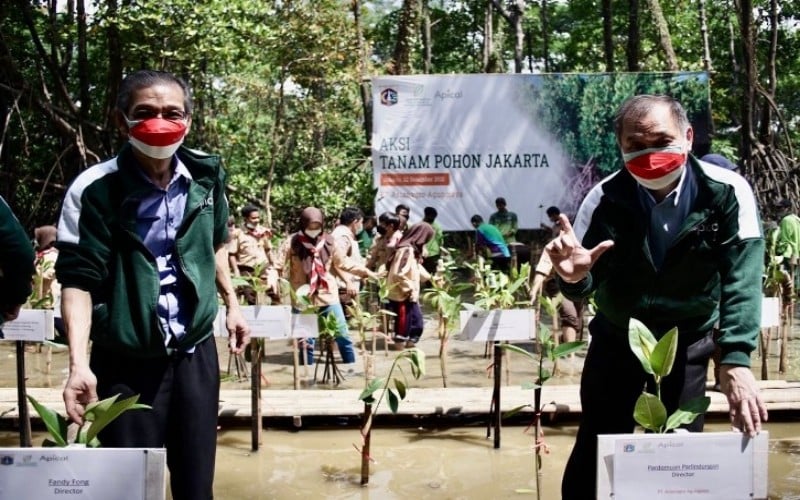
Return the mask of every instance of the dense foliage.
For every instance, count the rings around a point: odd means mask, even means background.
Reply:
[[[115,125],[114,103],[120,79],[131,70],[145,67],[170,70],[186,78],[194,90],[195,107],[189,146],[222,154],[231,178],[229,198],[235,208],[251,201],[269,209],[272,225],[290,230],[300,206],[319,205],[332,220],[343,205],[357,204],[369,212],[373,205],[370,164],[365,152],[368,121],[362,82],[367,75],[391,72],[471,73],[487,71],[513,71],[515,53],[523,59],[523,71],[582,72],[669,70],[669,60],[649,5],[656,0],[374,0],[223,0],[152,2],[133,0],[11,0],[0,3],[0,124],[0,191],[28,227],[55,221],[66,186],[83,169],[114,154],[121,141]],[[734,158],[745,157],[741,136],[746,46],[738,12],[750,2],[727,0],[678,0],[661,4],[680,71],[712,68],[710,97],[715,136],[712,149]],[[800,103],[798,0],[760,0],[753,2],[753,47],[757,88],[752,111],[761,145],[785,151],[790,160],[800,132],[794,113]],[[633,88],[595,89],[591,80],[567,75],[562,87],[542,90],[551,99],[567,101],[566,113],[588,117],[579,123],[569,117],[541,116],[548,123],[571,123],[559,135],[585,164],[594,162],[602,173],[614,169],[616,146],[607,131],[610,112]],[[704,61],[701,7],[707,20],[710,60]],[[568,102],[569,88],[580,88],[581,102]],[[403,49],[410,51],[402,65],[395,63]]]

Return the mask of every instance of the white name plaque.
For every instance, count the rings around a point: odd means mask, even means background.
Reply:
[[[762,297],[762,304],[760,328],[766,328],[781,326],[780,311],[780,301],[778,297]]]
[[[766,498],[768,433],[763,430],[756,438],[751,439],[740,433],[729,432],[695,433],[600,435],[598,442],[598,498],[611,498],[615,500],[638,499],[668,499],[699,498],[711,500],[746,500]]]
[[[22,309],[16,319],[12,321],[4,323],[0,327],[3,333],[1,340],[14,341],[25,341],[42,342],[46,339],[52,340],[54,337],[54,318],[53,311],[48,309]]]
[[[292,314],[292,336],[295,338],[317,338],[319,335],[319,331],[318,318],[317,314]]]
[[[535,311],[531,309],[506,309],[489,311],[473,310],[460,311],[461,339],[478,342],[497,341],[527,341],[535,338]]]
[[[0,448],[0,499],[35,499],[39,500],[72,498],[91,499],[147,500],[164,500],[166,489],[165,475],[166,453],[164,449],[58,448]]]

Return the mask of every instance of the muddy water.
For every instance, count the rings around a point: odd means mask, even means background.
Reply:
[[[483,428],[467,427],[446,429],[376,429],[373,436],[373,462],[370,483],[367,487],[359,487],[360,457],[354,446],[360,446],[360,433],[354,429],[303,430],[299,432],[268,430],[263,433],[263,445],[259,453],[250,452],[250,430],[221,429],[219,439],[215,484],[216,498],[225,500],[313,498],[352,499],[396,499],[417,498],[468,499],[533,497],[528,491],[535,488],[532,437],[521,427],[509,427],[504,430],[502,450],[494,450]],[[800,420],[790,423],[770,423],[769,498],[800,500]],[[449,387],[488,386],[492,383],[485,370],[491,361],[483,357],[484,345],[454,341],[449,345]],[[545,428],[545,438],[551,450],[544,458],[542,499],[559,498],[561,475],[574,439],[575,426]],[[67,361],[65,349],[53,353],[49,374],[45,353],[30,352],[26,354],[28,387],[62,387],[65,381]],[[263,367],[267,389],[291,389],[291,350],[285,343],[273,342],[267,345],[267,360]],[[773,342],[769,360],[769,379],[800,380],[800,327],[796,326],[789,345],[790,359],[787,374],[777,374],[777,348]],[[441,387],[437,339],[427,333],[419,345],[427,354],[428,375],[422,380],[412,382],[412,387]],[[0,386],[12,387],[16,384],[14,343],[0,342]],[[516,385],[533,379],[533,367],[512,356],[504,382]],[[578,384],[582,359],[579,355],[575,360],[562,365],[561,373],[547,383]],[[375,357],[377,373],[384,373],[394,354],[383,355],[380,345]],[[14,430],[0,430],[0,446],[17,446],[19,441]],[[222,383],[224,388],[249,388],[249,383],[229,379]],[[356,388],[364,384],[357,376],[344,382],[342,388]],[[228,364],[221,338],[218,343],[223,371]],[[754,352],[752,365],[759,379],[761,361]],[[728,430],[725,424],[712,424],[708,430]],[[37,434],[33,442],[41,442],[43,434]]]
[[[360,445],[360,435],[357,429],[288,431],[265,430],[260,451],[251,453],[249,430],[221,430],[219,437],[215,483],[215,497],[220,500],[317,498],[334,499],[398,499],[421,498],[450,499],[479,499],[534,498],[535,481],[531,446],[532,438],[522,426],[505,428],[501,450],[493,450],[491,440],[485,439],[485,429],[472,427],[447,429],[376,429],[373,434],[371,475],[369,486],[360,487],[360,457],[353,445]],[[800,499],[800,424],[773,423],[766,425],[770,433],[769,492],[771,499]],[[561,474],[574,439],[575,426],[545,428],[545,439],[551,451],[543,458],[542,499],[559,498]],[[17,436],[11,431],[0,431],[0,446],[17,446]],[[716,423],[706,427],[715,431],[728,430],[724,424]],[[34,441],[38,442],[43,435],[37,434]]]

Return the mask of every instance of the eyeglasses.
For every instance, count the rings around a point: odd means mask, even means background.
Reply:
[[[188,116],[188,115],[185,111],[176,109],[159,112],[153,109],[142,108],[134,111],[130,118],[133,120],[142,120],[155,118],[159,116],[166,120],[177,121],[185,120]]]

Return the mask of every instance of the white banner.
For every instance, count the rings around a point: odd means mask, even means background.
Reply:
[[[424,206],[436,207],[439,215],[437,220],[445,230],[471,230],[470,217],[476,213],[487,220],[495,210],[495,198],[505,197],[509,211],[517,213],[520,228],[538,228],[546,219],[544,211],[548,206],[561,204],[564,193],[563,180],[568,163],[557,139],[535,125],[520,100],[529,93],[532,80],[514,75],[418,75],[373,78],[373,120],[372,153],[375,186],[378,190],[376,201],[376,214],[395,210],[396,205],[402,203],[411,206],[411,222],[421,220]]]
[[[496,210],[495,199],[505,197],[508,210],[517,214],[519,229],[539,229],[542,223],[550,224],[545,211],[550,205],[572,216],[587,189],[601,177],[623,166],[613,131],[613,116],[621,101],[635,93],[670,93],[679,98],[695,120],[695,147],[707,146],[707,75],[699,73],[640,73],[636,74],[497,74],[380,76],[372,79],[373,127],[371,140],[374,186],[376,190],[376,214],[395,210],[399,203],[411,207],[411,223],[422,219],[424,206],[437,208],[439,222],[445,230],[469,230],[471,215],[481,215],[486,222]]]

